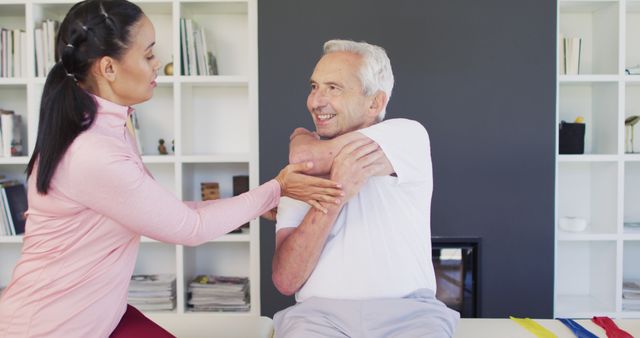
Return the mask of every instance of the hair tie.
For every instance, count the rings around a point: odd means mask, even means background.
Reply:
[[[104,19],[108,19],[109,17],[104,8],[102,3],[100,3],[100,13],[106,18]]]

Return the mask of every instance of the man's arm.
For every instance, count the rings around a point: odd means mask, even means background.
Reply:
[[[297,128],[290,137],[290,142],[289,163],[298,163],[306,161],[312,161],[315,165],[308,173],[314,175],[327,175],[330,173],[333,161],[339,152],[348,144],[355,141],[366,140],[372,140],[358,131],[350,132],[328,140],[321,140],[318,135],[303,128]],[[384,176],[394,173],[393,167],[385,155],[378,160],[377,164],[383,165],[382,169],[374,176]]]
[[[363,139],[351,143],[344,147],[335,158],[335,162],[331,171],[331,179],[342,184],[345,195],[340,205],[324,205],[329,211],[325,214],[314,209],[308,212],[298,227],[280,229],[276,235],[276,250],[272,264],[272,277],[274,284],[279,291],[286,295],[292,295],[301,288],[313,271],[317,263],[327,238],[342,207],[347,201],[357,193],[369,177],[382,170],[383,165],[377,163],[383,155],[377,144],[367,139]]]

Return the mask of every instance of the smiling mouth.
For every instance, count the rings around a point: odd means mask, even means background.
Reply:
[[[317,114],[316,116],[317,120],[322,121],[327,121],[331,119],[337,115],[335,114]]]

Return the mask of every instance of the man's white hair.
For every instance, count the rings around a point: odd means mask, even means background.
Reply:
[[[362,56],[363,60],[359,75],[363,87],[364,95],[369,96],[374,94],[380,90],[386,94],[387,100],[378,117],[378,121],[382,121],[385,117],[387,104],[390,100],[394,83],[394,78],[390,61],[384,49],[381,47],[364,42],[359,42],[348,40],[339,40],[335,39],[325,42],[323,49],[324,55],[335,52],[348,52],[357,54]]]

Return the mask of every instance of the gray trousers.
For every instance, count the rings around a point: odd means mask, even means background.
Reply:
[[[459,317],[459,313],[448,308],[441,302],[435,298],[433,290],[421,289],[404,298],[392,299],[346,300],[319,298],[311,298],[281,311],[275,314],[274,319],[275,337],[279,338],[348,337],[358,338],[363,337],[414,337],[445,338],[452,337]]]

